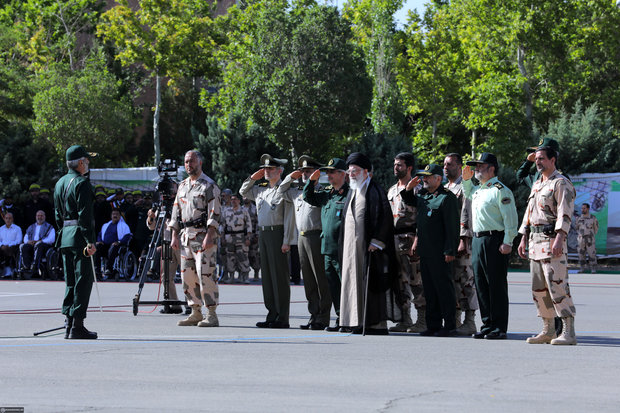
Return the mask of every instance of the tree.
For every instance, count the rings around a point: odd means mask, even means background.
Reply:
[[[153,124],[155,164],[159,163],[160,155],[159,132],[159,119],[161,107],[161,76],[173,79],[187,77],[209,77],[218,71],[213,58],[213,52],[220,36],[215,32],[211,13],[212,7],[210,3],[202,0],[141,0],[139,9],[133,10],[129,5],[128,0],[118,0],[117,5],[103,14],[103,20],[97,27],[98,35],[115,44],[118,51],[117,57],[124,66],[139,65],[154,72],[156,85],[156,100]]]
[[[108,72],[103,61],[103,56],[99,53],[87,62],[86,66],[83,70],[73,71],[61,64],[55,66],[39,79],[38,91],[33,100],[34,119],[33,127],[40,137],[49,140],[55,147],[59,155],[63,154],[66,148],[74,144],[86,145],[103,154],[103,160],[118,162],[124,152],[126,143],[131,139],[135,122],[135,112],[129,98],[121,95],[116,78]]]
[[[234,7],[222,22],[229,32],[229,39],[220,57],[224,65],[222,82],[219,89],[213,93],[203,92],[203,106],[216,111],[225,119],[232,112],[247,114],[249,123],[259,125],[279,147],[290,150],[293,158],[303,154],[313,155],[319,159],[329,157],[330,153],[340,151],[347,140],[342,138],[360,132],[370,103],[370,86],[363,63],[353,43],[349,24],[341,18],[336,7],[318,5],[314,2],[262,1],[251,2],[244,10]]]

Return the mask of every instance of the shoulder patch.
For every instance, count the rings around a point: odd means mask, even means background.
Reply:
[[[333,188],[333,186],[331,185],[327,185],[327,186],[323,188],[327,191],[331,191]]]
[[[500,189],[500,190],[504,188],[504,185],[499,182],[497,182],[492,186],[494,186],[499,189]]]
[[[509,204],[511,203],[511,199],[508,197],[506,197],[501,200],[502,205],[503,204]]]

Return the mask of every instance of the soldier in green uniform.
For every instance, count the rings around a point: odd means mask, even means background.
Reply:
[[[473,334],[475,339],[506,339],[509,308],[507,274],[508,262],[513,240],[517,234],[517,212],[512,192],[498,180],[497,173],[499,166],[496,156],[486,152],[481,154],[479,160],[469,161],[462,172],[464,196],[472,200],[472,220],[474,235],[472,242],[472,265],[480,309],[482,324],[480,331]],[[471,166],[475,166],[475,174],[481,185],[474,187],[471,178],[475,175]]]
[[[295,234],[295,225],[292,204],[278,195],[277,190],[281,182],[281,176],[286,160],[275,158],[268,154],[263,154],[260,159],[261,163],[260,169],[254,173],[244,181],[239,192],[242,196],[255,201],[257,205],[259,240],[259,246],[261,258],[262,287],[264,300],[268,313],[265,321],[258,322],[256,326],[260,328],[289,328],[290,292],[288,260],[288,253]],[[268,181],[264,184],[254,185],[263,177]]]
[[[96,238],[93,207],[94,201],[94,193],[87,175],[89,168],[89,159],[97,154],[89,153],[82,146],[74,145],[66,150],[66,161],[69,172],[56,183],[54,194],[55,216],[60,233],[56,243],[62,253],[66,285],[66,289],[62,309],[62,313],[66,315],[66,329],[65,338],[72,339],[97,339],[97,333],[88,331],[84,326],[94,277],[92,266],[91,256],[96,252],[95,242]]]
[[[456,256],[459,240],[459,222],[460,210],[456,196],[441,185],[443,174],[443,168],[436,164],[430,164],[422,171],[417,173],[417,177],[411,180],[401,195],[404,202],[417,207],[417,242],[412,247],[415,253],[420,256],[422,279],[426,302],[426,319],[427,329],[419,333],[422,336],[437,336],[441,337],[456,336],[456,298],[453,280],[452,263]],[[420,182],[419,176],[423,176],[424,187],[416,196],[412,191]]]
[[[327,166],[320,168],[311,175],[304,188],[303,199],[308,203],[321,208],[321,253],[324,257],[324,266],[332,302],[337,319],[334,327],[327,326],[324,330],[333,332],[339,330],[341,279],[341,264],[338,241],[342,222],[343,211],[349,187],[346,181],[346,172],[347,166],[345,161],[339,158],[334,158],[329,161]],[[330,185],[319,191],[314,191],[322,170],[326,171]]]

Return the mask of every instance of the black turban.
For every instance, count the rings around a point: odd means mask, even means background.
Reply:
[[[355,152],[355,153],[350,154],[346,162],[347,166],[353,164],[358,166],[369,171],[373,170],[372,169],[372,165],[370,159],[365,155],[359,152]]]

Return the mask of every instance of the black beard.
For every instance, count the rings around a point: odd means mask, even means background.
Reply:
[[[398,170],[397,169],[394,173],[394,174],[397,179],[401,179],[405,177],[406,175],[406,171]]]

